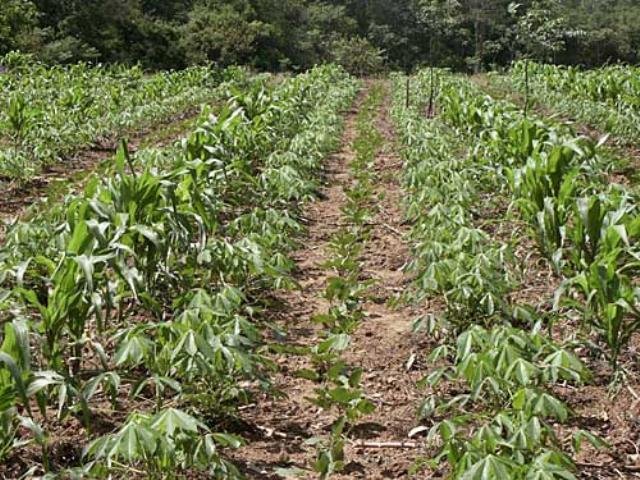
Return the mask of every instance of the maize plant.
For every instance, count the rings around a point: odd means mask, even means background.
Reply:
[[[216,420],[248,399],[247,384],[269,387],[269,373],[274,366],[262,355],[261,311],[266,302],[265,293],[273,289],[294,287],[290,255],[303,228],[298,218],[300,205],[313,197],[322,160],[336,144],[342,124],[340,112],[348,106],[356,91],[355,81],[339,68],[328,65],[279,83],[262,76],[248,91],[225,88],[228,99],[216,115],[206,109],[192,133],[179,143],[163,151],[147,150],[132,156],[123,142],[107,175],[90,180],[81,192],[70,194],[64,202],[13,226],[0,250],[0,316],[7,325],[26,325],[28,330],[7,330],[2,339],[1,391],[7,393],[0,418],[7,427],[1,438],[0,451],[5,458],[17,454],[25,443],[36,443],[42,450],[42,463],[28,474],[56,473],[62,476],[106,477],[139,467],[155,478],[176,478],[197,470],[212,478],[237,478],[239,472],[224,459],[220,449],[240,446],[241,440],[218,431]],[[64,471],[50,459],[48,432],[50,419],[64,424],[71,414],[80,419],[90,441],[78,455],[81,460]],[[124,423],[115,421],[110,432],[93,432],[92,426],[101,414],[98,405],[121,406],[125,400],[132,406]],[[152,97],[164,89],[164,80],[140,80],[147,84],[145,95]],[[114,74],[126,80],[129,70],[115,70]],[[183,72],[185,76],[198,81],[198,72]],[[23,349],[20,355],[14,347],[19,337]]]
[[[582,312],[585,325],[596,330],[608,348],[606,353],[614,372],[618,373],[618,359],[622,350],[629,342],[634,334],[640,330],[640,292],[629,275],[624,272],[624,268],[620,268],[616,258],[605,257],[597,259],[590,264],[588,269],[572,278],[566,280],[557,293],[556,307],[562,304],[573,306]],[[582,301],[575,301],[565,295],[570,292],[576,292],[582,297]],[[638,268],[640,263],[636,261],[626,264],[625,268]]]
[[[638,122],[640,114],[640,104],[638,97],[640,90],[639,72],[637,67],[619,65],[584,71],[574,67],[569,67],[529,63],[529,80],[535,87],[535,101],[564,114],[569,115],[583,122],[613,134],[625,142],[633,143],[638,134]],[[522,62],[516,62],[512,67],[508,81],[519,90],[524,90],[524,67]]]
[[[46,165],[66,158],[82,148],[156,125],[165,120],[217,97],[221,91],[216,88],[227,89],[225,82],[233,81],[242,82],[246,75],[239,69],[218,70],[208,67],[195,67],[180,71],[159,73],[148,77],[139,67],[128,68],[123,66],[92,66],[82,63],[76,65],[47,67],[26,58],[17,69],[12,69],[0,86],[0,96],[9,100],[0,110],[0,174],[9,175],[19,180],[26,180]],[[13,148],[4,145],[3,138],[13,138]]]

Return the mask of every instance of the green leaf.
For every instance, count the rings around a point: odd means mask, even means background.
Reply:
[[[5,323],[5,337],[1,349],[3,351],[15,359],[18,366],[25,371],[29,371],[31,366],[31,348],[29,342],[29,332],[27,322],[21,319],[16,319],[9,323]]]
[[[322,353],[330,351],[338,352],[343,351],[349,346],[351,339],[349,335],[345,334],[335,334],[337,335],[332,335],[318,345],[318,351]]]
[[[245,444],[242,438],[237,436],[225,433],[213,433],[212,435],[218,445],[224,448],[231,448],[235,449],[239,448]]]
[[[79,221],[75,226],[70,239],[67,245],[67,251],[72,254],[79,255],[85,251],[87,245],[91,240],[91,236],[88,228],[85,221]]]
[[[193,417],[182,411],[174,408],[169,408],[155,415],[152,419],[150,427],[170,437],[174,437],[176,431],[181,433],[183,432],[198,433],[199,428],[206,430],[206,427]]]
[[[478,462],[471,466],[471,467],[461,478],[461,480],[485,480],[508,479],[512,478],[513,467],[513,463],[503,458],[492,455],[488,455]]]
[[[339,403],[346,404],[360,397],[360,393],[356,391],[352,391],[346,388],[342,387],[337,387],[329,391],[329,395],[332,400]]]
[[[355,368],[352,372],[350,377],[349,380],[349,386],[352,388],[357,388],[360,384],[363,372],[363,368]]]
[[[138,233],[148,240],[153,244],[156,249],[161,250],[162,248],[163,241],[160,235],[160,233],[144,225],[135,225],[131,227],[131,231]]]
[[[116,352],[115,359],[116,365],[119,366],[124,364],[137,365],[148,355],[152,347],[152,341],[141,334],[135,333],[125,337],[121,342]]]
[[[587,440],[594,448],[598,449],[608,448],[610,447],[609,443],[602,439],[598,436],[584,430],[579,430],[574,433],[573,438],[573,448],[576,454],[580,453],[582,445],[584,440]]]
[[[94,273],[94,265],[91,259],[90,259],[85,255],[81,255],[73,259],[81,268],[84,273],[85,278],[89,291],[93,291],[94,289],[93,279]]]
[[[561,422],[565,422],[568,417],[568,408],[559,400],[546,392],[542,392],[533,398],[532,413],[546,417],[551,417],[555,418]]]
[[[32,396],[38,393],[43,389],[53,385],[63,385],[65,380],[64,377],[52,371],[45,371],[41,372],[37,372],[34,376],[29,382],[27,390],[27,395]]]
[[[8,369],[15,383],[17,392],[20,396],[24,406],[28,411],[29,405],[28,393],[25,385],[23,379],[23,373],[13,357],[4,352],[0,351],[0,364],[4,363]]]
[[[515,378],[521,386],[526,386],[530,384],[532,379],[538,375],[539,369],[533,364],[522,358],[517,358],[507,371],[505,375],[507,379]]]

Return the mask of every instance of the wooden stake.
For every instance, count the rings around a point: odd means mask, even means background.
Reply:
[[[408,73],[407,77],[406,86],[406,108],[408,109],[410,106],[410,76]]]
[[[527,57],[525,60],[525,99],[524,114],[525,118],[528,118],[529,98],[529,61]]]
[[[434,68],[432,64],[430,67],[430,89],[429,102],[427,114],[427,118],[433,118],[434,114],[435,87],[434,78]]]

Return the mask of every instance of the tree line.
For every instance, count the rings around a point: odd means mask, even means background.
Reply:
[[[183,68],[189,65],[211,62],[222,65],[243,64],[266,70],[295,70],[330,61],[340,63],[355,73],[367,73],[386,68],[411,69],[424,64],[450,67],[459,70],[481,70],[507,65],[516,58],[526,57],[541,61],[592,66],[613,62],[637,63],[640,49],[640,2],[633,0],[494,0],[0,0],[0,55],[14,50],[32,53],[41,61],[54,64],[80,61],[138,63],[149,69]]]

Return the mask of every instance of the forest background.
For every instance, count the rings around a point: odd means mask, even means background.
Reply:
[[[190,65],[211,62],[221,65],[244,64],[264,71],[301,70],[320,63],[339,62],[357,75],[385,69],[410,70],[422,65],[444,66],[463,71],[478,71],[504,66],[523,56],[542,61],[590,67],[615,62],[637,63],[640,55],[640,2],[636,0],[523,0],[516,4],[508,0],[107,0],[0,0],[0,55],[15,50],[31,53],[43,62],[53,64],[83,61],[111,63],[139,64],[148,69],[179,69]],[[534,30],[536,45],[532,45],[523,29]]]

